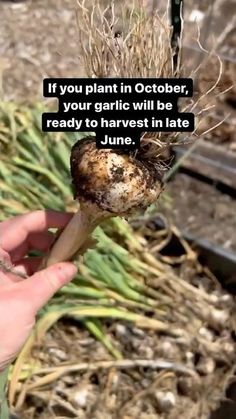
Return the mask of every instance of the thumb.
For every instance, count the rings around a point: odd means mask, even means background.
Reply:
[[[58,263],[36,273],[26,280],[21,282],[19,286],[23,292],[24,298],[29,299],[32,309],[35,313],[44,306],[53,295],[62,287],[72,280],[75,276],[77,272],[76,266],[72,263],[66,262]]]

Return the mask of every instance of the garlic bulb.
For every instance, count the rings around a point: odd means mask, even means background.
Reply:
[[[133,157],[129,154],[122,150],[106,149],[100,149],[96,148],[96,144],[95,137],[87,137],[76,143],[72,149],[71,158],[71,173],[75,190],[75,197],[79,199],[82,209],[85,202],[86,206],[88,203],[95,204],[99,209],[113,213],[110,215],[126,215],[140,209],[145,209],[157,199],[162,190],[161,175],[154,166]]]

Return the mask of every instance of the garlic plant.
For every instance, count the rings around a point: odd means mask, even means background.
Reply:
[[[44,261],[42,267],[61,261],[70,260],[78,253],[83,253],[91,243],[90,235],[99,223],[108,218],[115,216],[126,216],[145,209],[157,200],[162,190],[163,166],[160,156],[169,146],[170,138],[166,133],[159,133],[142,133],[140,150],[129,152],[125,150],[96,149],[95,137],[87,137],[77,142],[72,149],[71,158],[71,171],[72,179],[75,190],[75,197],[79,202],[79,209],[66,228],[62,232]],[[172,59],[171,38],[172,31],[169,23],[167,14],[161,17],[156,13],[152,17],[146,14],[139,1],[120,14],[120,9],[116,11],[113,3],[108,7],[103,9],[99,1],[95,1],[91,9],[86,7],[86,1],[78,1],[78,24],[81,52],[81,59],[88,77],[178,77],[179,67],[174,71]],[[119,27],[117,13],[121,19],[121,31]],[[172,133],[171,140],[177,137],[176,133]]]
[[[162,190],[162,175],[159,167],[147,160],[141,159],[139,153],[136,157],[131,153],[120,150],[102,149],[97,149],[95,137],[91,136],[78,141],[73,147],[71,153],[71,172],[75,193],[75,197],[79,202],[79,210],[73,217],[52,248],[50,253],[44,261],[44,266],[48,266],[57,262],[62,261],[69,260],[82,249],[84,251],[89,244],[90,235],[96,226],[107,218],[115,216],[127,216],[133,213],[146,208],[157,200]]]

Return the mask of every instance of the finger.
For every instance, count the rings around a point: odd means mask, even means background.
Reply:
[[[51,232],[47,231],[39,233],[33,233],[29,235],[26,241],[25,241],[19,246],[11,252],[11,259],[13,263],[15,263],[22,259],[29,251],[29,250],[33,250],[33,249],[45,252],[50,248],[55,239],[55,235]]]
[[[7,274],[8,273],[6,273],[1,270],[0,271],[0,294],[2,291],[2,287],[5,285],[9,284],[11,281]]]
[[[27,258],[21,259],[21,260],[17,262],[14,266],[14,270],[19,274],[26,276],[30,276],[34,274],[39,268],[42,262],[43,257],[29,257]]]
[[[43,211],[45,210],[40,210],[38,211],[34,211],[23,215],[17,216],[10,220],[4,222],[0,224],[0,247],[6,251],[6,252],[10,252],[19,246],[33,233],[37,233],[42,232],[50,228],[61,228],[65,226],[70,220],[73,214],[54,211],[52,210]]]
[[[75,265],[69,262],[62,262],[54,265],[46,269],[40,271],[36,273],[32,276],[24,281],[20,283],[20,289],[23,294],[25,299],[30,301],[31,308],[34,314],[47,303],[50,298],[62,287],[72,280],[75,276],[77,272]]]

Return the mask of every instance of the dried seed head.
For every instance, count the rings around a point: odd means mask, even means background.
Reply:
[[[131,156],[131,154],[122,150],[100,149],[96,149],[96,144],[95,137],[90,136],[78,141],[72,148],[71,159],[71,173],[75,190],[75,198],[78,198],[82,206],[89,203],[94,204],[100,209],[116,215],[122,215],[129,214],[140,209],[145,209],[157,199],[162,189],[161,176],[156,168],[146,160],[142,161]]]

